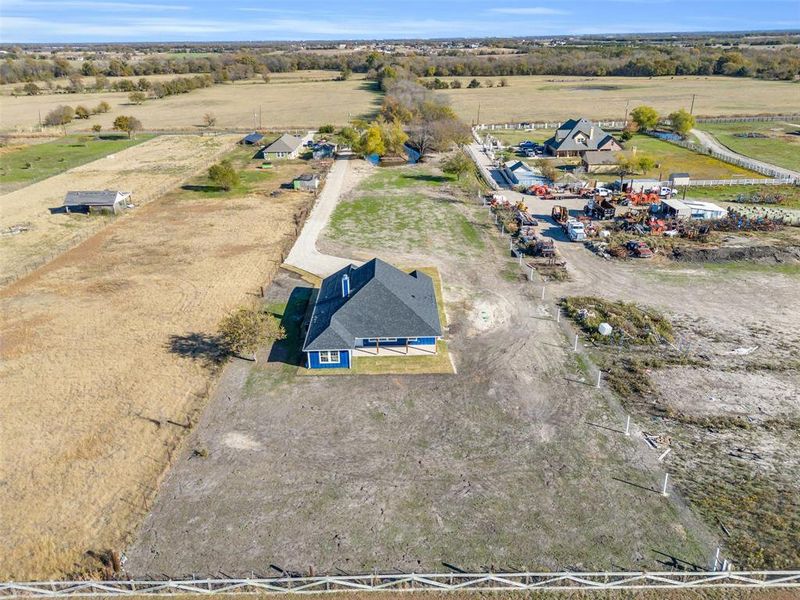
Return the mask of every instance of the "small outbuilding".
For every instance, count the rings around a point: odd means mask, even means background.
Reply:
[[[692,215],[690,207],[682,201],[676,198],[667,198],[661,201],[661,211],[665,216],[675,218],[691,218]]]
[[[617,161],[618,159],[618,152],[614,151],[609,151],[592,150],[583,152],[582,160],[582,164],[587,173],[605,173],[614,172],[618,167]]]
[[[75,212],[108,211],[116,214],[126,206],[131,196],[131,192],[116,191],[110,190],[104,190],[102,191],[70,191],[66,194],[63,205],[66,213]]]
[[[267,146],[261,149],[255,158],[268,159],[289,159],[296,158],[303,146],[303,141],[299,138],[288,134],[284,134]]]
[[[720,206],[709,202],[690,200],[683,200],[683,203],[689,207],[691,211],[691,218],[696,219],[703,219],[707,220],[720,219],[727,215],[727,210]]]
[[[263,135],[257,132],[253,132],[242,138],[239,143],[242,145],[255,145],[263,139]]]
[[[548,184],[549,180],[537,169],[521,161],[515,160],[505,162],[503,170],[506,177],[512,185],[527,188],[532,186]]]
[[[320,184],[320,177],[316,174],[305,173],[301,175],[293,180],[293,187],[295,190],[316,191]]]
[[[684,187],[690,185],[690,177],[689,173],[679,172],[681,173],[671,173],[669,176],[669,180],[671,187]]]
[[[312,148],[312,155],[314,160],[320,160],[334,157],[337,151],[337,145],[333,143],[325,142],[315,144]]]

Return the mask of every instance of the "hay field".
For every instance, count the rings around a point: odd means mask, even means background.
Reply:
[[[231,308],[251,300],[259,285],[270,280],[296,235],[295,217],[310,204],[310,195],[290,190],[273,199],[268,193],[308,166],[290,163],[264,175],[266,186],[242,197],[210,197],[200,192],[177,191],[113,224],[44,267],[0,291],[0,310],[2,329],[0,461],[4,481],[0,489],[0,540],[0,579],[41,578],[74,573],[99,564],[87,556],[87,551],[119,550],[144,513],[179,442],[202,407],[215,374],[207,359],[219,319]]]
[[[491,123],[550,120],[560,121],[568,117],[583,116],[597,119],[606,118],[623,119],[627,101],[631,109],[640,104],[652,105],[663,115],[681,108],[689,109],[693,94],[697,94],[693,111],[696,116],[717,116],[751,114],[795,114],[800,106],[800,87],[797,83],[738,78],[716,77],[671,77],[655,78],[609,77],[598,78],[553,76],[521,76],[507,78],[509,87],[467,89],[466,85],[472,78],[455,78],[461,80],[464,87],[441,92],[450,98],[457,113],[468,122],[475,122],[480,103],[480,122]],[[499,77],[478,77],[483,84],[490,79],[497,85]],[[442,78],[449,81],[454,78]]]
[[[339,71],[327,70],[305,70],[301,71],[270,73],[270,83],[290,83],[304,81],[322,81],[335,80],[339,75]],[[161,74],[140,76],[106,77],[110,85],[124,79],[136,82],[142,79],[152,82],[160,82],[167,81],[180,77],[192,77],[193,73],[185,74]],[[67,103],[71,95],[51,90],[47,87],[48,82],[36,81],[41,90],[41,94],[59,94]],[[0,84],[0,95],[12,95],[15,89],[22,87],[24,83]],[[81,79],[84,86],[89,87],[93,86],[95,82],[95,76],[86,76]],[[67,86],[69,81],[65,79],[51,81],[53,85]],[[355,80],[366,78],[364,73],[352,73],[350,79]]]
[[[91,215],[51,213],[50,209],[61,206],[67,190],[116,189],[133,192],[132,201],[138,207],[166,192],[197,172],[206,168],[220,155],[232,148],[237,136],[202,137],[197,136],[162,136],[151,140],[1,196],[0,231],[20,223],[30,224],[32,230],[17,235],[0,237],[0,283],[11,281],[73,246],[107,224],[113,217]],[[125,214],[115,219],[126,219]]]
[[[39,110],[43,116],[58,105],[85,105],[90,108],[105,100],[113,107],[109,113],[93,116],[88,120],[74,121],[67,127],[67,131],[88,130],[93,124],[100,124],[104,130],[110,129],[115,117],[122,114],[136,116],[147,130],[180,129],[196,130],[203,126],[203,116],[211,111],[217,118],[216,128],[253,129],[255,115],[261,106],[263,128],[282,127],[315,127],[329,122],[344,126],[351,118],[367,116],[375,112],[382,100],[374,82],[361,80],[335,81],[305,80],[296,74],[294,78],[278,78],[272,83],[249,81],[218,85],[156,100],[149,100],[141,105],[129,104],[128,93],[118,92],[13,97],[0,95],[0,130],[26,129],[38,124]]]

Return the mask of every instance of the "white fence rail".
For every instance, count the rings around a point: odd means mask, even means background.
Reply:
[[[697,186],[701,187],[716,186],[749,185],[790,185],[797,182],[790,178],[782,178],[744,179],[725,179],[713,180],[709,179],[703,180],[690,180],[688,187],[693,187]]]
[[[484,124],[479,124],[475,126],[476,129],[481,130],[493,131],[498,130],[519,130],[552,129],[557,129],[563,122],[518,122],[516,123]],[[611,129],[622,129],[625,125],[625,121],[621,120],[607,120],[605,121],[596,121],[596,124],[602,128]]]
[[[800,588],[800,571],[753,571],[747,572],[718,571],[714,572],[620,572],[503,573],[402,574],[304,577],[282,577],[266,579],[214,579],[151,581],[64,581],[17,583],[10,582],[0,583],[0,598],[146,596],[240,594],[263,594],[267,593],[300,594],[353,591],[420,591],[427,590],[450,591],[477,590],[483,591],[662,589],[741,588]]]
[[[751,116],[709,117],[700,117],[696,118],[696,123],[756,122],[783,121],[793,121],[800,120],[800,114],[792,115],[773,115]],[[478,124],[475,127],[480,130],[498,130],[509,129],[513,130],[538,129],[554,129],[561,125],[561,122],[526,122],[522,122],[485,124],[487,123]],[[610,129],[624,129],[626,122],[623,120],[602,120],[596,122],[600,127]]]
[[[772,178],[781,179],[785,179],[785,173],[765,166],[752,160],[743,157],[739,158],[730,154],[724,154],[697,144],[683,140],[676,140],[660,138],[652,132],[648,132],[648,134],[668,143],[676,145],[690,150],[699,154],[708,155],[721,161],[748,169]],[[787,183],[793,183],[795,179],[789,179]]]

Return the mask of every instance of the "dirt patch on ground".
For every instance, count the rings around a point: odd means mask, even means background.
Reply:
[[[749,245],[745,246],[726,246],[706,248],[692,248],[684,246],[674,249],[672,255],[675,260],[687,262],[715,262],[738,261],[756,261],[777,264],[800,262],[800,246],[792,246],[780,247],[769,245]]]
[[[442,229],[436,245],[408,243],[417,222],[402,206],[375,225],[371,202],[349,210],[341,222],[354,232],[359,221],[372,230],[368,237],[324,242],[341,257],[357,251],[402,265],[435,265],[442,277],[448,326],[445,338],[458,371],[455,375],[296,376],[297,367],[282,358],[252,366],[241,361],[231,364],[188,447],[208,449],[205,459],[185,453],[171,471],[135,542],[126,550],[130,574],[268,574],[270,568],[291,573],[300,572],[443,571],[451,565],[470,570],[658,568],[679,560],[704,565],[715,543],[681,506],[656,493],[655,454],[617,429],[624,420],[604,391],[586,384],[586,376],[548,306],[540,301],[540,286],[504,276],[507,262],[520,268],[490,224],[488,212],[455,192],[443,209],[441,195],[417,192],[432,174],[423,166],[369,178],[360,189],[360,198],[371,198],[375,189],[404,182],[416,193],[419,212],[441,211],[451,229]],[[286,304],[298,282],[280,275],[269,292],[269,303]],[[406,232],[397,236],[389,223],[406,214]],[[456,228],[460,216],[468,220],[469,229]],[[447,243],[454,252],[437,251]]]
[[[296,234],[295,216],[309,207],[310,194],[288,191],[273,199],[267,192],[307,167],[293,164],[278,167],[264,189],[244,197],[211,198],[188,192],[173,193],[136,211],[40,269],[0,291],[4,358],[0,369],[3,385],[0,466],[4,482],[0,489],[0,537],[6,545],[0,556],[0,579],[42,578],[79,572],[92,564],[85,552],[119,548],[150,504],[159,480],[178,443],[197,418],[211,385],[216,357],[215,328],[224,313],[258,294],[259,286],[269,282]],[[238,449],[250,447],[246,437],[232,435],[227,442]],[[173,172],[163,178],[150,174],[161,185],[182,176]],[[176,140],[188,153],[190,138]],[[148,152],[146,144],[131,151]]]
[[[183,181],[212,164],[219,155],[230,150],[236,138],[231,136],[208,137],[194,136],[162,136],[123,151],[89,163],[1,196],[0,231],[21,223],[29,224],[30,230],[16,235],[0,237],[0,283],[7,283],[43,264],[91,235],[115,219],[107,216],[73,214],[69,215],[50,210],[62,207],[65,193],[71,190],[97,190],[112,189],[132,192],[132,202],[139,207],[167,192]]]
[[[654,371],[652,378],[664,401],[676,410],[686,414],[699,416],[716,415],[740,416],[755,422],[790,414],[800,414],[800,391],[796,381],[778,373],[764,372],[730,372],[705,368],[676,367]]]

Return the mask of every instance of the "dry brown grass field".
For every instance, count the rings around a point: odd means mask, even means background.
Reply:
[[[287,83],[295,83],[305,81],[333,81],[339,76],[339,71],[321,70],[304,70],[290,72],[270,74],[270,83],[276,84]],[[109,84],[112,85],[119,80],[126,79],[136,82],[141,78],[151,82],[163,82],[179,77],[190,77],[195,74],[156,74],[156,75],[117,77],[107,77]],[[47,82],[41,81],[34,82],[40,87],[42,95],[51,95],[56,94],[68,101],[71,95],[56,91],[56,85],[66,86],[68,82],[63,79],[53,81],[53,90],[49,89]],[[0,84],[0,95],[12,95],[17,88],[21,88],[24,84],[20,83],[7,84]],[[83,86],[92,87],[95,82],[95,77],[91,76],[82,77]],[[349,77],[353,80],[364,79],[365,74],[359,73],[354,73]]]
[[[39,110],[44,115],[59,104],[96,106],[102,99],[113,105],[109,114],[92,116],[88,121],[75,121],[66,128],[70,131],[85,130],[97,123],[107,130],[117,115],[128,114],[138,117],[148,130],[171,129],[196,130],[202,126],[204,113],[214,113],[219,128],[252,128],[255,114],[261,109],[262,127],[314,127],[330,122],[341,126],[352,118],[370,116],[378,109],[382,97],[372,82],[356,78],[346,81],[331,80],[336,75],[325,70],[274,74],[269,85],[259,81],[245,81],[216,86],[158,100],[149,100],[138,106],[129,104],[127,93],[117,92],[10,97],[0,95],[0,130],[28,130],[38,124]],[[485,123],[536,120],[561,120],[577,114],[593,118],[623,118],[627,101],[630,108],[643,103],[651,104],[664,114],[680,108],[688,108],[695,93],[695,115],[785,114],[798,112],[800,88],[796,83],[720,77],[627,78],[617,77],[593,78],[535,76],[508,77],[509,87],[466,89],[469,78],[460,78],[464,88],[444,91],[461,117],[470,122],[475,121],[480,103],[480,120]],[[497,85],[499,78],[477,78],[485,84],[490,79]]]
[[[203,126],[203,116],[210,112],[216,116],[218,128],[253,128],[255,115],[261,106],[261,122],[264,128],[281,127],[315,127],[329,122],[344,126],[351,118],[366,116],[376,112],[382,97],[376,90],[375,82],[354,79],[346,81],[320,80],[325,72],[311,71],[292,74],[279,74],[268,84],[258,81],[244,81],[195,90],[189,93],[146,102],[140,106],[129,103],[127,92],[111,92],[75,94],[55,94],[16,97],[0,96],[0,130],[29,129],[37,125],[40,111],[43,116],[58,105],[84,105],[90,108],[104,100],[112,106],[110,113],[92,116],[89,120],[74,121],[66,127],[68,131],[85,130],[98,123],[107,131],[116,116],[122,114],[136,116],[148,130],[171,129],[196,130]]]
[[[202,408],[215,373],[207,358],[219,320],[229,309],[252,300],[260,284],[268,283],[295,237],[297,215],[310,204],[310,195],[288,190],[273,198],[270,192],[309,166],[292,162],[263,175],[264,180],[242,196],[176,191],[116,222],[33,273],[0,290],[2,410],[0,464],[4,484],[0,486],[0,540],[0,579],[27,579],[79,573],[83,568],[97,565],[86,552],[120,548],[147,508],[177,445]]]
[[[469,122],[475,122],[480,104],[480,121],[486,123],[552,120],[557,121],[574,116],[584,116],[590,118],[623,119],[627,101],[630,109],[640,104],[652,105],[663,115],[681,108],[689,109],[695,93],[694,114],[698,116],[714,116],[760,114],[794,114],[800,110],[800,86],[796,83],[740,78],[714,77],[671,77],[651,78],[611,77],[522,76],[506,77],[509,87],[497,87],[499,77],[477,78],[485,87],[487,80],[493,80],[495,87],[465,88],[471,78],[456,78],[462,81],[463,88],[444,91],[461,117]],[[442,78],[448,81],[454,78]]]
[[[202,137],[198,136],[161,136],[113,155],[100,159],[1,196],[0,230],[22,223],[30,224],[31,230],[22,234],[0,237],[0,284],[14,279],[84,239],[107,224],[110,218],[97,215],[68,215],[60,213],[51,214],[50,208],[61,207],[66,190],[116,189],[133,192],[132,200],[138,207],[166,192],[213,162],[215,158],[233,147],[237,136]]]

